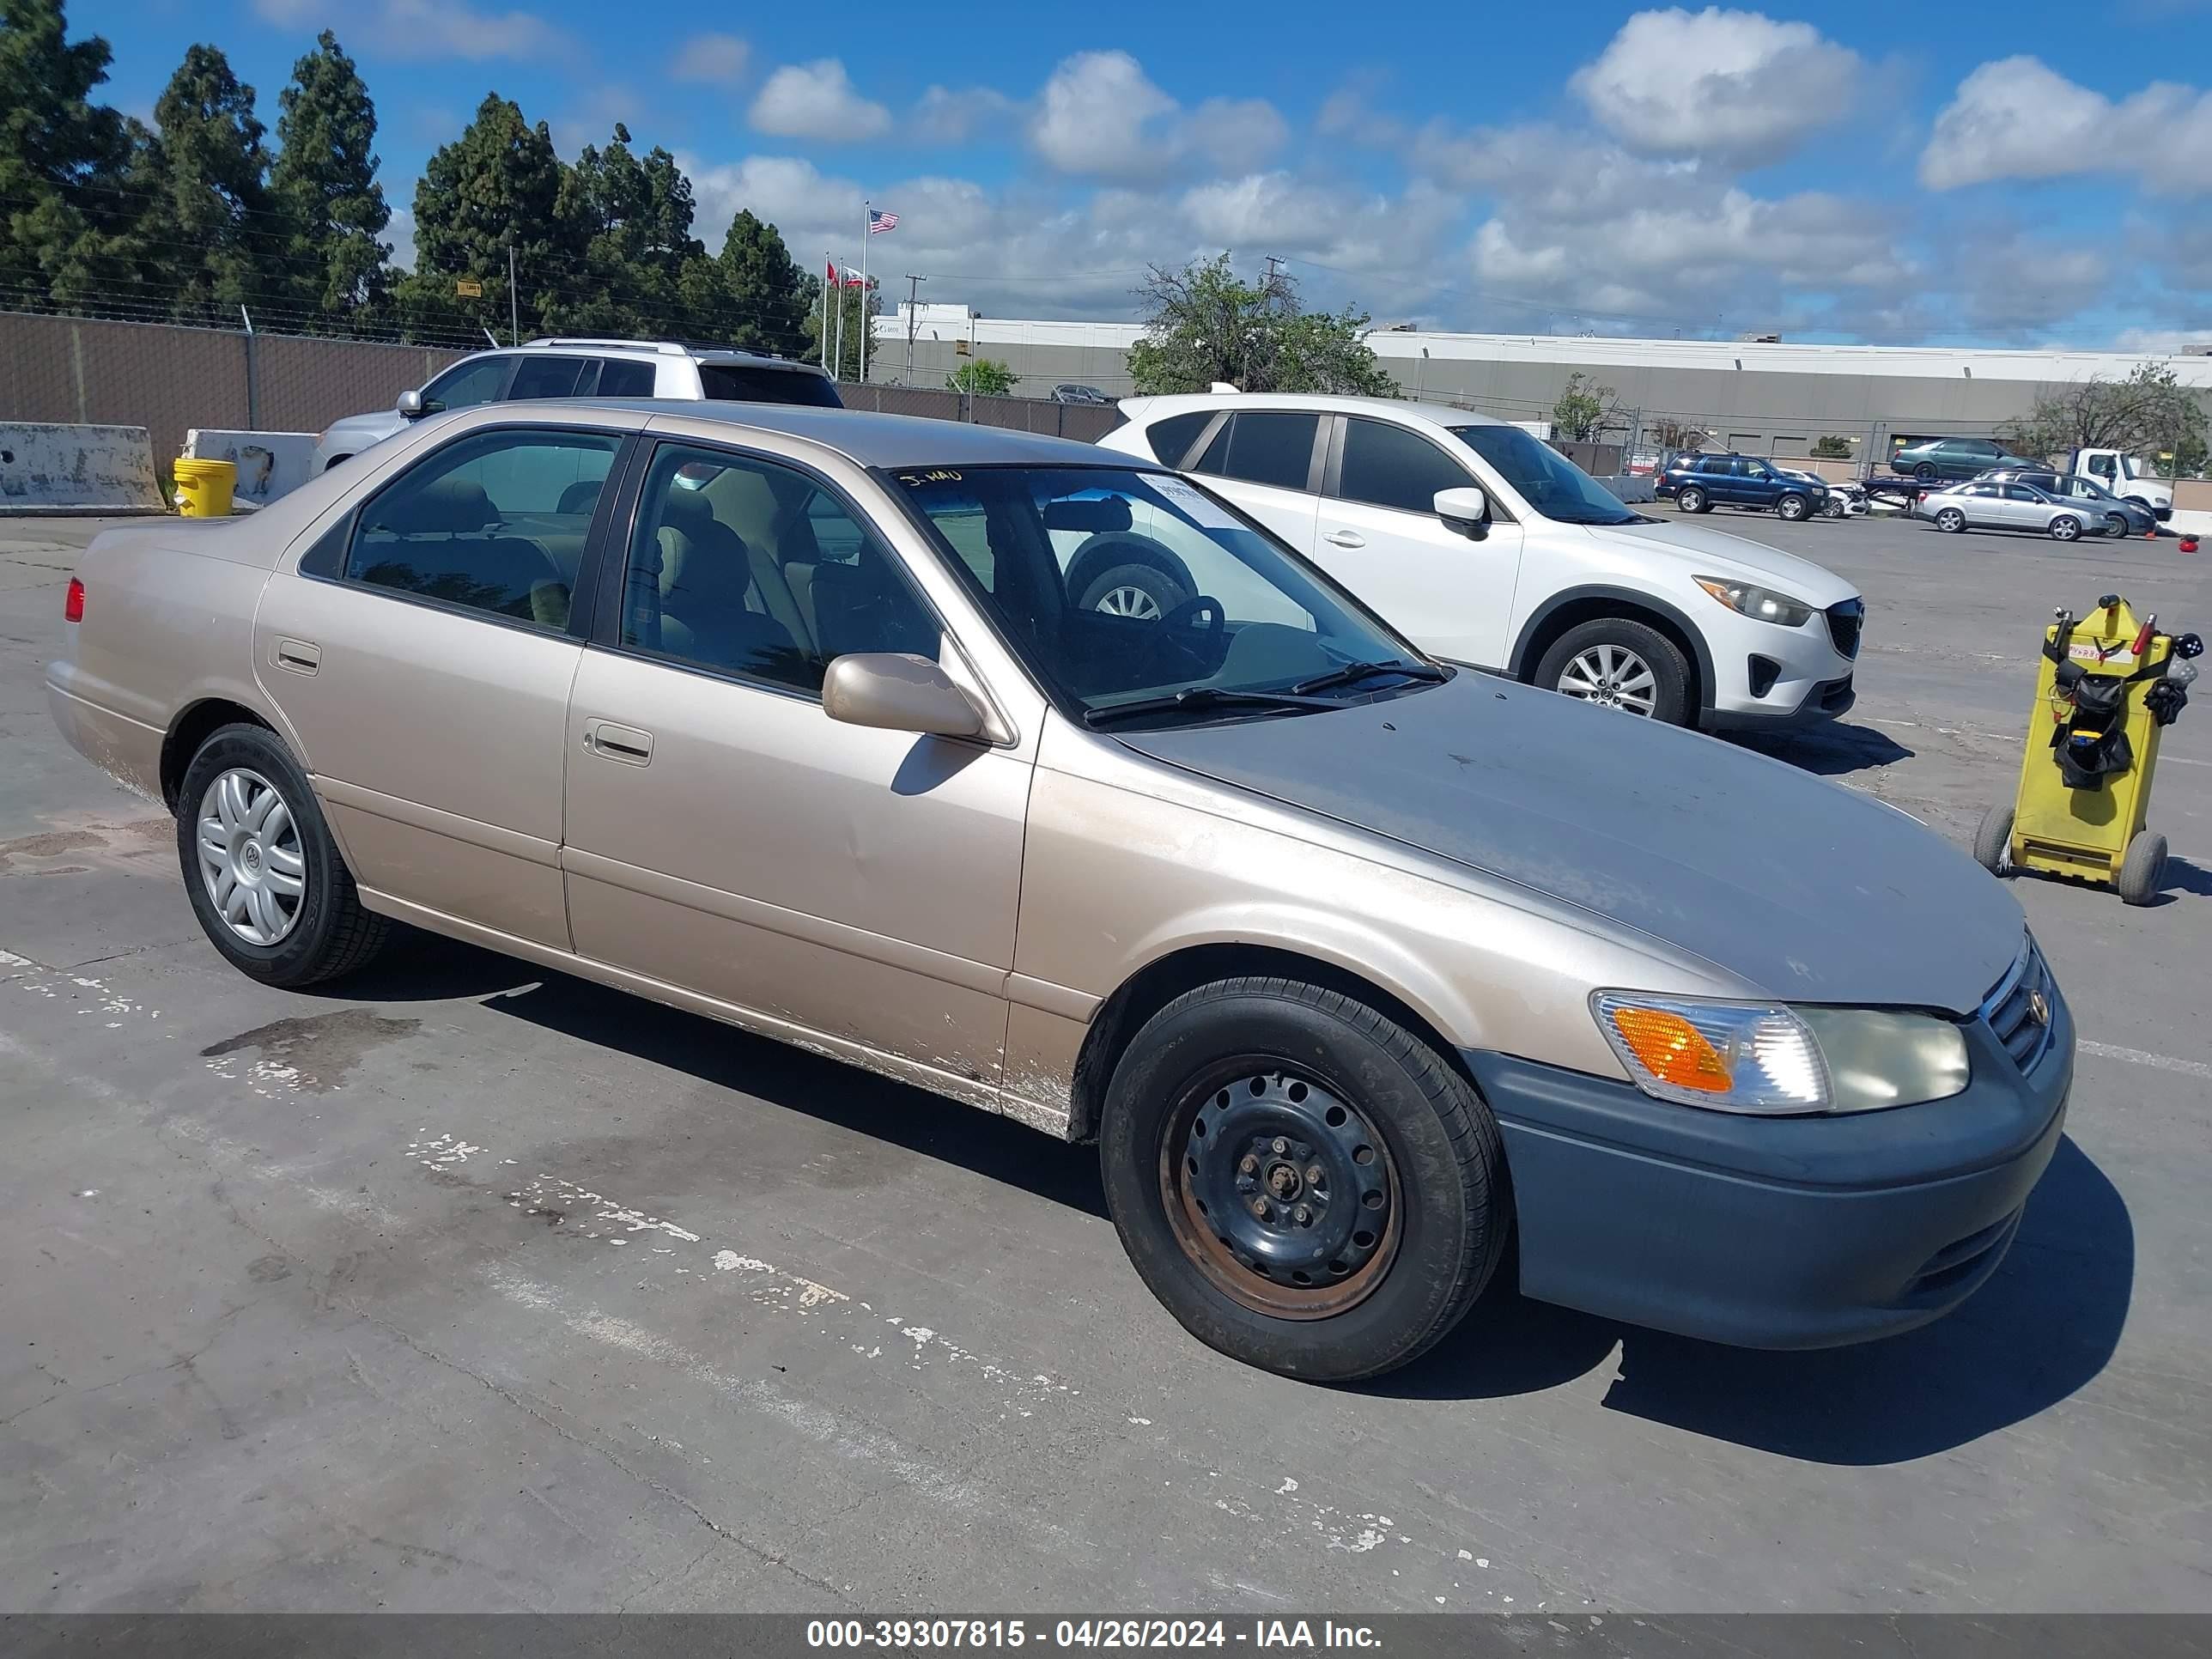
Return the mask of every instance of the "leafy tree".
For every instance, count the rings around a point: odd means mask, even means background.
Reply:
[[[688,268],[704,258],[704,247],[690,234],[695,206],[691,186],[666,149],[657,147],[641,159],[632,151],[628,127],[617,123],[611,141],[603,151],[588,145],[562,173],[556,213],[581,253],[566,289],[542,313],[547,325],[566,331],[601,333],[670,334],[697,331],[709,318],[688,312],[682,284]],[[677,326],[688,313],[696,318],[690,328]]]
[[[1850,439],[1842,435],[1826,434],[1816,439],[1811,452],[1813,458],[1849,460],[1852,455],[1852,447]]]
[[[1571,373],[1551,413],[1554,438],[1572,441],[1591,441],[1615,421],[1615,390],[1577,371]]]
[[[222,50],[206,44],[191,45],[155,106],[156,130],[135,160],[133,177],[143,213],[135,234],[145,268],[178,319],[236,320],[239,307],[283,299],[273,278],[283,260],[283,238],[272,230],[263,126],[254,112],[254,88],[237,79]]]
[[[112,49],[99,35],[68,41],[64,0],[0,0],[0,301],[76,307],[120,289],[127,278],[118,240],[128,222],[124,172],[130,149],[130,131],[116,110],[90,102],[91,91],[106,82]]]
[[[1006,362],[992,359],[976,359],[963,364],[945,378],[946,389],[973,395],[993,396],[1010,396],[1019,379]]]
[[[2207,418],[2203,395],[2179,384],[2171,367],[2144,362],[2118,381],[2094,377],[2036,399],[2030,413],[2000,428],[2000,439],[2025,456],[2057,456],[2081,447],[2110,448],[2154,456],[2161,471],[2192,461],[2201,466],[2205,451]]]
[[[776,227],[760,219],[748,209],[740,209],[732,219],[714,269],[723,319],[715,336],[743,347],[794,356],[805,350],[809,337],[805,323],[811,309],[818,309],[819,283],[810,289],[805,274],[791,256]]]
[[[520,315],[536,330],[563,303],[576,244],[562,219],[563,171],[545,123],[529,124],[516,102],[489,93],[463,134],[433,154],[415,192],[416,270],[398,285],[397,297],[404,317],[421,331],[473,332],[487,324],[503,323],[509,314],[507,248],[514,248]],[[465,278],[482,285],[482,297],[457,297],[454,283]]]
[[[378,126],[374,108],[355,64],[330,30],[318,36],[317,49],[296,60],[290,82],[280,93],[277,131],[281,147],[270,173],[270,192],[286,222],[285,277],[301,307],[335,321],[378,307],[389,283],[386,264],[392,249],[380,239],[391,216],[377,174],[380,161],[373,151]]]
[[[1399,392],[1364,338],[1371,318],[1349,307],[1334,313],[1305,311],[1293,280],[1278,272],[1252,285],[1237,279],[1226,253],[1174,270],[1154,265],[1137,293],[1145,314],[1146,333],[1131,349],[1128,364],[1138,394],[1204,391],[1212,381],[1226,381],[1249,392],[1328,392],[1395,397]]]

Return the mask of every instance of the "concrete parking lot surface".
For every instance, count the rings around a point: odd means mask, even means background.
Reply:
[[[1245,1370],[1188,1340],[1138,1284],[1105,1220],[1091,1152],[725,1028],[459,946],[425,939],[319,995],[264,990],[229,970],[203,942],[179,883],[170,821],[65,751],[39,687],[75,553],[95,525],[0,523],[0,1608],[1152,1610],[2212,1610],[2212,690],[2170,732],[2153,808],[2175,852],[2164,903],[2130,911],[2110,894],[2024,880],[2016,888],[2073,1002],[2084,1040],[2068,1134],[2004,1268],[1959,1314],[1909,1337],[1825,1354],[1749,1354],[1524,1304],[1501,1283],[1455,1337],[1416,1367],[1367,1389],[1321,1389]],[[1771,752],[1900,805],[1957,841],[2014,785],[2041,625],[2116,588],[2172,625],[2212,630],[2211,562],[2160,543],[1950,538],[1883,520],[1792,526],[1747,517],[1708,522],[1815,557],[1862,584],[1870,604],[1857,708],[1845,723]]]

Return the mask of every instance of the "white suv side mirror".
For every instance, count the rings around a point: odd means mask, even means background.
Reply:
[[[425,405],[420,391],[410,389],[400,393],[396,401],[396,411],[404,417],[410,419],[416,418],[425,412]]]
[[[1437,491],[1431,503],[1439,518],[1448,526],[1479,541],[1487,536],[1489,504],[1486,493],[1479,487],[1465,486]]]

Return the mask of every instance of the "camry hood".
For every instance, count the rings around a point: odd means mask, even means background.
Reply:
[[[1631,525],[1593,526],[1588,533],[1610,549],[1626,553],[1639,562],[1670,557],[1679,562],[1686,574],[1733,577],[1771,586],[1821,610],[1856,596],[1857,590],[1849,582],[1816,563],[1717,529],[1671,519]]]
[[[1968,857],[1899,811],[1729,744],[1475,672],[1462,672],[1449,683],[1329,713],[1115,734],[1127,745],[1163,762],[1334,819],[1533,890],[1702,957],[1781,1000],[1974,1011],[2020,952],[2027,924],[2014,897]]]

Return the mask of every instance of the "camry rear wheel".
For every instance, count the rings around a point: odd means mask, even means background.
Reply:
[[[1101,1154],[1108,1206],[1133,1262],[1155,1295],[1194,1336],[1234,1358],[1273,1370],[1321,1381],[1353,1381],[1405,1364],[1445,1335],[1471,1308],[1494,1270],[1511,1226],[1496,1121],[1468,1082],[1419,1036],[1344,994],[1273,976],[1222,981],[1185,994],[1146,1022],[1116,1066],[1102,1125]]]
[[[368,961],[386,939],[390,923],[363,908],[304,775],[274,734],[259,726],[240,724],[220,728],[204,743],[187,769],[179,795],[178,848],[191,902],[207,937],[235,968],[264,982],[287,987],[305,985],[350,971]]]

